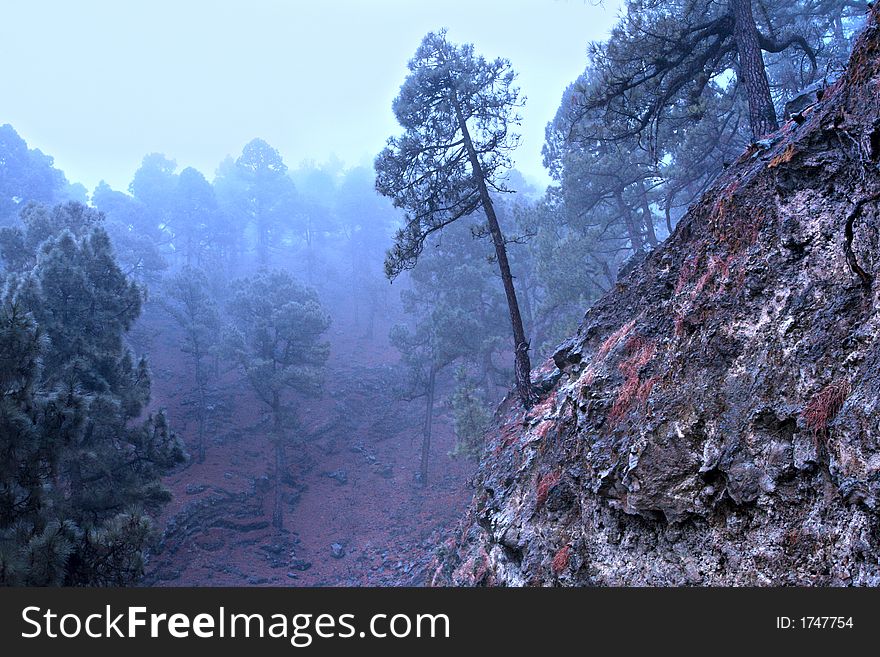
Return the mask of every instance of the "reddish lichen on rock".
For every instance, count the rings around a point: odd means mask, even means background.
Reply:
[[[565,545],[557,551],[552,560],[551,568],[555,576],[559,576],[568,566],[571,553],[571,545]]]
[[[814,436],[826,435],[830,423],[838,414],[851,391],[851,386],[847,380],[839,380],[833,382],[822,389],[807,405],[804,409],[803,416],[808,428],[812,430]]]
[[[646,339],[642,336],[634,336],[627,342],[626,351],[630,355],[617,366],[624,377],[624,384],[620,389],[609,413],[609,420],[614,424],[619,423],[626,415],[635,400],[645,403],[654,385],[654,380],[650,379],[643,383],[640,378],[640,370],[653,359],[656,349],[655,342]]]
[[[560,475],[559,471],[553,471],[539,478],[536,488],[536,510],[542,507],[548,497],[550,492],[558,483],[560,479]]]
[[[469,531],[447,558],[446,573],[486,548],[492,557],[485,581],[501,585],[642,586],[880,586],[880,538],[874,530],[879,504],[877,406],[880,390],[877,285],[859,285],[844,254],[849,239],[860,261],[876,272],[880,254],[873,213],[860,223],[849,224],[855,203],[880,196],[875,166],[880,159],[880,8],[874,8],[846,74],[820,98],[809,119],[752,146],[738,163],[733,163],[681,219],[670,237],[634,266],[624,280],[590,308],[576,334],[561,344],[553,359],[561,375],[553,386],[555,411],[526,422],[511,412],[500,420],[517,428],[524,442],[545,431],[542,420],[554,422],[540,448],[523,449],[524,459],[484,460],[475,483],[480,493],[464,521]],[[473,579],[449,577],[448,584],[469,584]]]
[[[605,340],[596,354],[596,358],[600,360],[604,359],[617,344],[624,337],[632,330],[635,325],[635,319],[625,324],[613,333]]]

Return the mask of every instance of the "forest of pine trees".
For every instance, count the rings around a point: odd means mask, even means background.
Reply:
[[[48,155],[32,149],[10,124],[0,128],[0,583],[17,585],[125,585],[138,581],[157,528],[154,520],[169,498],[162,476],[205,458],[214,428],[211,411],[219,377],[232,376],[259,399],[268,422],[264,434],[272,449],[273,527],[283,529],[286,457],[300,439],[299,400],[320,392],[336,317],[352,316],[363,338],[376,341],[377,316],[391,320],[390,342],[397,351],[396,392],[423,419],[418,483],[428,485],[433,462],[451,456],[431,448],[437,414],[450,413],[459,444],[451,455],[476,459],[494,407],[510,389],[527,408],[535,401],[529,373],[572,331],[591,303],[614,287],[619,272],[670,235],[684,211],[746,146],[798,116],[789,103],[828,84],[840,74],[867,4],[850,0],[630,0],[608,40],[591,44],[580,75],[564,92],[555,118],[547,126],[543,161],[554,182],[545,190],[535,190],[513,166],[523,100],[516,85],[515,62],[487,58],[472,44],[455,44],[444,31],[428,34],[416,51],[392,108],[401,130],[375,158],[375,168],[304,162],[295,168],[264,139],[255,138],[208,173],[181,167],[165,153],[147,153],[124,191],[102,182],[92,191],[71,183]],[[140,328],[164,323],[179,331],[179,367],[186,369],[195,428],[183,440],[151,398],[149,340]]]

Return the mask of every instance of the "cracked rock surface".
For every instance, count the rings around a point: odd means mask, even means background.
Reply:
[[[646,257],[588,312],[577,333],[532,375],[543,391],[540,402],[526,413],[512,396],[500,406],[475,482],[475,497],[460,525],[437,552],[430,581],[439,585],[880,585],[880,409],[877,402],[880,389],[880,280],[880,30],[875,7],[844,74],[805,115],[803,124],[790,123],[746,151],[685,216],[667,242]]]

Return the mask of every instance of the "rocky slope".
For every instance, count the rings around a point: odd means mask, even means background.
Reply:
[[[577,333],[536,373],[545,389],[541,402],[527,414],[510,398],[501,408],[477,477],[475,497],[457,532],[438,552],[431,581],[436,585],[880,585],[878,506],[880,499],[880,347],[878,205],[880,190],[880,32],[876,7],[854,50],[847,72],[801,117],[749,148],[682,220],[669,240],[626,275],[612,292],[590,310]]]

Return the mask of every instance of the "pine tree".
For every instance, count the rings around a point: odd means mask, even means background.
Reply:
[[[165,295],[162,304],[165,309],[184,331],[184,341],[181,349],[192,359],[196,410],[198,427],[197,432],[197,458],[199,462],[204,462],[206,447],[206,425],[208,409],[207,395],[210,369],[206,360],[214,353],[217,345],[220,328],[220,320],[217,306],[210,293],[207,277],[201,270],[185,267],[167,279],[164,287]]]
[[[287,167],[278,151],[261,139],[255,139],[244,146],[240,156],[234,161],[229,160],[220,165],[214,185],[216,195],[222,209],[236,225],[235,229],[239,236],[243,235],[246,227],[250,227],[256,232],[256,244],[257,260],[260,266],[269,266],[270,249],[279,239],[282,227],[293,219],[296,190],[293,182],[288,173]]]
[[[19,259],[17,267],[8,262],[0,324],[1,378],[6,380],[8,414],[4,415],[1,442],[14,446],[3,466],[0,494],[13,502],[0,522],[0,577],[4,582],[21,584],[124,585],[134,581],[142,574],[144,553],[152,534],[151,515],[170,499],[159,478],[185,457],[162,412],[142,419],[149,398],[150,378],[146,360],[133,357],[123,337],[139,314],[144,291],[124,275],[117,264],[100,214],[78,204],[68,204],[47,212],[28,214],[18,235],[24,245],[38,245]],[[20,345],[14,355],[9,345]]]
[[[381,254],[393,232],[397,214],[388,199],[377,194],[374,186],[375,176],[373,171],[365,167],[357,167],[347,172],[339,187],[336,198],[335,211],[339,219],[341,232],[345,240],[344,249],[349,261],[350,271],[348,290],[357,323],[362,319],[361,310],[365,310],[367,323],[365,337],[373,339],[376,316],[380,309],[380,302],[387,299],[388,284],[383,275],[381,260],[376,258],[376,254]]]
[[[456,445],[450,456],[474,459],[479,458],[483,444],[483,436],[492,418],[485,392],[469,375],[466,367],[458,367],[455,374],[456,388],[450,400],[450,405],[453,415],[453,425],[456,437]]]
[[[526,338],[507,253],[506,244],[489,190],[506,191],[500,179],[500,173],[511,165],[508,154],[519,140],[509,130],[520,121],[515,112],[521,105],[518,90],[513,85],[515,75],[508,61],[501,59],[490,62],[476,55],[472,45],[457,46],[447,41],[444,31],[426,35],[409,65],[410,72],[393,104],[394,113],[405,132],[401,137],[392,137],[374,162],[377,173],[376,189],[407,212],[406,226],[396,234],[395,242],[386,259],[386,273],[390,279],[414,266],[429,236],[461,218],[482,209],[486,218],[505,292],[513,335],[516,387],[523,406],[530,407],[536,398],[530,379],[529,343]]]
[[[213,233],[223,224],[213,188],[201,173],[194,168],[188,167],[179,174],[171,213],[168,222],[176,248],[182,252],[187,266],[203,267],[206,253],[216,238]]]
[[[329,356],[329,344],[320,340],[330,325],[330,319],[321,306],[315,292],[299,283],[283,270],[272,270],[235,282],[227,310],[231,323],[225,339],[227,352],[243,373],[249,385],[272,414],[271,436],[274,452],[274,483],[273,526],[280,531],[283,527],[282,482],[285,470],[285,448],[291,441],[286,432],[295,424],[295,409],[286,398],[289,393],[315,394],[321,389],[324,366]]]
[[[450,227],[430,242],[410,275],[412,286],[400,293],[404,311],[413,318],[410,325],[396,325],[390,332],[391,343],[399,350],[408,374],[407,389],[403,391],[403,397],[411,400],[425,398],[419,478],[421,485],[427,484],[435,408],[437,400],[438,379],[454,362],[466,362],[481,374],[482,383],[488,383],[499,372],[493,357],[504,349],[507,331],[504,326],[504,295],[496,277],[492,277],[492,266],[483,242],[474,238],[470,231],[474,226],[465,220]],[[509,385],[510,371],[501,373],[503,386]]]
[[[590,44],[586,70],[564,93],[557,115],[546,131],[545,164],[558,185],[548,199],[567,235],[586,237],[582,259],[611,273],[612,280],[627,255],[651,249],[673,230],[678,218],[708,188],[725,166],[738,158],[749,144],[775,129],[779,120],[789,120],[787,102],[809,89],[805,103],[816,102],[816,89],[830,82],[845,63],[852,35],[861,21],[866,3],[859,0],[628,0],[625,13],[606,42]]]
[[[157,284],[168,264],[162,252],[162,233],[159,227],[159,222],[152,209],[139,200],[122,192],[115,191],[102,180],[92,193],[92,203],[105,217],[104,226],[111,238],[117,259],[124,272],[142,284]]]
[[[70,187],[62,171],[54,167],[53,158],[46,155],[37,149],[29,149],[27,144],[9,124],[2,124],[0,128],[0,224],[5,224],[14,219],[24,205],[31,201],[42,203],[58,202],[68,197],[66,193]]]

